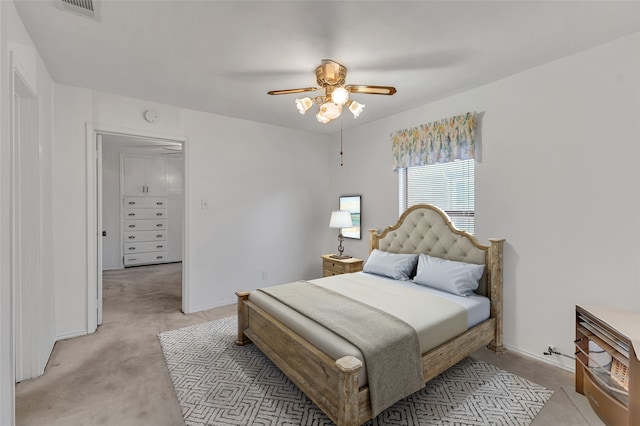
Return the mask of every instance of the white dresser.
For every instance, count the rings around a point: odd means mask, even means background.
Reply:
[[[121,188],[122,207],[121,205],[122,219],[123,263],[125,267],[137,265],[161,263],[168,261],[168,232],[167,225],[168,221],[167,196],[167,171],[165,159],[132,157],[122,156],[123,173]]]

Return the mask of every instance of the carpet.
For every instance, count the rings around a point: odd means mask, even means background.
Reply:
[[[187,426],[214,425],[329,425],[333,424],[280,370],[253,345],[239,346],[234,345],[237,331],[236,318],[230,317],[158,334],[159,340],[180,406]],[[484,362],[466,358],[427,384],[425,388],[396,403],[366,424],[371,425],[529,425],[553,392],[541,386]]]

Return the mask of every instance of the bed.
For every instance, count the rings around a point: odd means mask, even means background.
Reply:
[[[318,338],[312,328],[320,326],[296,312],[291,313],[286,306],[279,306],[278,300],[267,303],[261,291],[241,291],[236,293],[238,300],[238,345],[253,343],[268,357],[337,425],[360,425],[378,414],[372,407],[374,389],[370,392],[369,382],[375,385],[374,376],[368,377],[362,356],[349,351],[344,352]],[[465,328],[450,335],[441,335],[435,347],[432,342],[426,346],[419,338],[420,353],[421,383],[429,381],[476,350],[484,346],[498,353],[506,352],[502,342],[502,297],[503,239],[489,239],[489,245],[481,244],[474,236],[456,229],[443,211],[431,205],[417,205],[404,212],[396,224],[379,233],[377,229],[370,230],[370,257],[379,256],[417,255],[421,257],[483,266],[478,286],[473,295],[480,299],[486,298],[488,314],[473,321],[468,319],[473,315],[465,313]],[[349,289],[345,283],[354,282],[350,297],[363,300],[364,305],[375,295],[374,287],[378,286],[379,277],[369,277],[362,273],[313,280],[308,289],[332,285],[332,280],[341,279],[336,287]],[[411,280],[397,285],[412,286]],[[359,288],[368,290],[357,293]]]

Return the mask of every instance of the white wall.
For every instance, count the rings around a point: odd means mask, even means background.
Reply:
[[[53,193],[56,201],[55,230],[65,239],[56,239],[56,331],[59,339],[93,331],[87,321],[87,250],[86,186],[87,174],[85,124],[90,121],[95,128],[118,130],[125,133],[185,138],[185,200],[187,206],[185,276],[189,283],[185,310],[191,312],[234,302],[234,291],[298,279],[321,276],[320,258],[329,186],[326,176],[329,144],[323,136],[209,114],[63,85],[56,85],[55,108],[56,183],[65,190]],[[149,107],[159,112],[160,118],[154,125],[143,120],[142,113]],[[201,210],[201,199],[209,200],[209,210]]]
[[[192,111],[185,111],[187,198],[187,255],[189,259],[189,279],[192,285],[188,303],[193,311],[233,303],[235,291],[321,276],[321,239],[325,232],[329,214],[325,209],[329,186],[327,178],[329,147],[325,136],[286,129],[268,125]],[[201,210],[201,200],[208,200],[209,210]]]
[[[22,75],[36,93],[38,110],[38,152],[32,162],[37,169],[39,194],[18,194],[24,198],[39,197],[33,204],[39,205],[38,211],[29,217],[37,221],[37,226],[41,231],[37,237],[39,241],[37,249],[42,253],[49,253],[53,250],[52,185],[52,106],[53,84],[45,66],[23,25],[12,2],[0,2],[0,424],[9,425],[14,423],[14,369],[12,309],[13,294],[10,274],[11,258],[11,237],[12,233],[11,214],[12,187],[11,176],[11,139],[10,130],[11,122],[10,109],[13,96],[9,82],[13,73],[9,63],[10,51],[14,56],[14,65],[19,67]],[[35,267],[34,293],[25,299],[30,306],[28,310],[37,312],[27,330],[33,344],[33,352],[27,354],[37,373],[44,369],[54,343],[53,264],[51,259],[43,256]]]
[[[54,180],[57,189],[54,193],[54,226],[55,248],[53,252],[54,265],[56,328],[56,335],[58,339],[87,334],[88,297],[87,284],[87,237],[86,158],[85,123],[92,121],[92,93],[88,90],[55,85],[54,92]]]
[[[0,424],[13,425],[15,413],[14,392],[13,336],[10,271],[10,200],[11,194],[10,171],[10,118],[9,103],[12,97],[9,91],[9,78],[8,71],[9,67],[7,42],[8,36],[7,28],[8,14],[16,12],[8,10],[13,4],[6,2],[0,2]]]
[[[511,348],[540,358],[550,343],[569,356],[574,352],[574,305],[579,304],[596,304],[640,311],[640,221],[640,87],[640,34],[634,34],[479,88],[370,124],[344,132],[345,167],[340,168],[335,160],[331,162],[331,193],[363,194],[363,229],[393,224],[398,216],[398,177],[391,169],[390,132],[470,111],[479,116],[477,132],[479,147],[476,169],[476,234],[482,242],[492,237],[505,237],[504,341]],[[357,242],[347,239],[347,250],[360,257],[367,257],[367,239]],[[546,359],[570,369],[573,362],[562,356]]]

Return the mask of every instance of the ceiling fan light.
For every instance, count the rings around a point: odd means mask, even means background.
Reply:
[[[305,114],[305,113],[313,104],[313,102],[311,98],[307,97],[304,98],[296,99],[295,102],[297,108],[300,113],[301,114]]]
[[[342,106],[336,104],[332,102],[326,102],[320,106],[320,114],[325,117],[331,120],[335,119],[339,117],[342,111]]]
[[[324,124],[325,124],[331,121],[331,119],[325,116],[320,112],[319,111],[316,115],[317,120],[321,123]]]
[[[348,101],[349,97],[348,91],[342,87],[336,87],[331,94],[331,98],[332,102],[338,105],[342,106],[343,105]]]
[[[365,107],[365,105],[361,104],[356,101],[352,101],[349,105],[349,109],[352,113],[355,119],[358,117]]]

